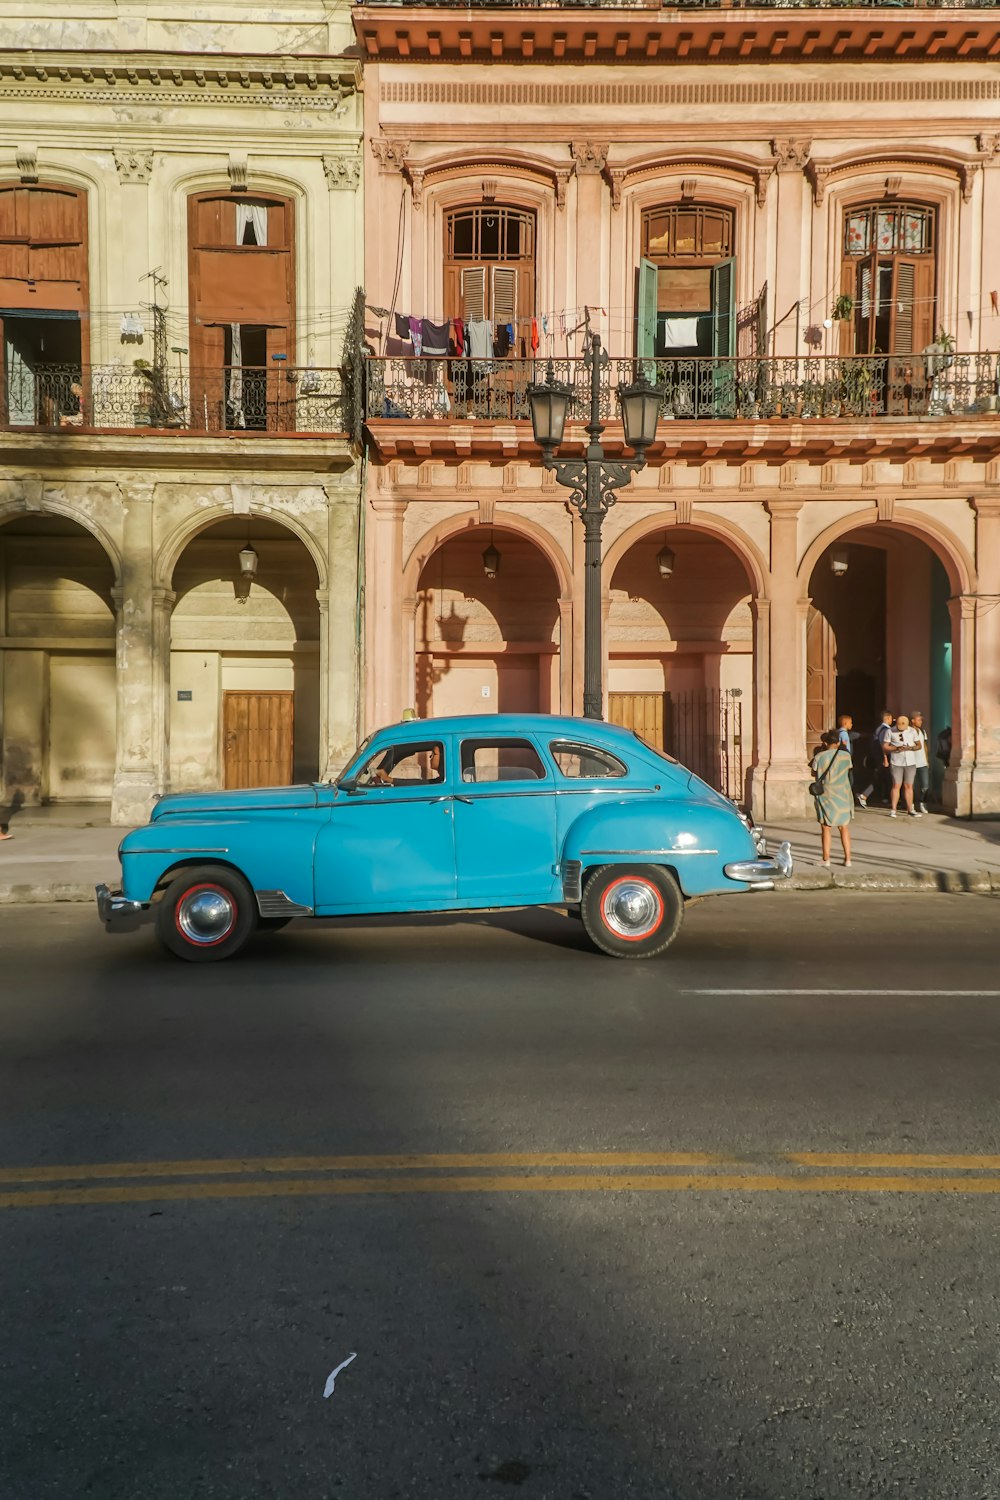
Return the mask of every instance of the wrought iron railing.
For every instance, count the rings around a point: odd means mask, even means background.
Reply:
[[[661,416],[665,419],[722,419],[751,420],[835,418],[932,417],[997,413],[998,407],[998,354],[929,352],[912,355],[630,359],[610,361],[602,392],[602,418],[615,416],[614,385],[632,381],[640,371],[661,391]],[[513,421],[530,419],[527,392],[530,383],[546,378],[549,371],[575,391],[571,419],[586,420],[589,410],[589,376],[581,360],[416,358],[369,358],[367,364],[366,419],[385,419]]]
[[[47,365],[31,367],[23,363],[10,366],[0,384],[0,420],[4,428],[96,429],[178,431],[189,433],[340,433],[348,429],[344,386],[339,369],[237,367],[176,371],[148,367]]]
[[[738,689],[707,689],[665,693],[664,748],[684,765],[725,796],[742,802],[744,795],[744,747],[742,691]]]

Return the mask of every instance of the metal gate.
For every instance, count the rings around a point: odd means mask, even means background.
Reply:
[[[722,690],[708,689],[666,694],[664,748],[716,790],[740,802],[744,800],[744,771],[742,701],[741,688]]]

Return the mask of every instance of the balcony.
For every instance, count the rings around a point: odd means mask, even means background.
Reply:
[[[626,359],[610,360],[600,399],[602,420],[617,424],[615,386],[632,381],[641,370],[661,393],[658,447],[664,452],[726,457],[735,463],[752,451],[789,458],[798,452],[822,458],[850,447],[852,459],[938,448],[942,454],[1000,448],[1000,356],[994,353],[928,352],[919,355]],[[492,451],[510,456],[532,442],[527,387],[550,371],[575,392],[569,424],[577,423],[576,441],[585,441],[581,426],[589,412],[589,374],[581,360],[417,358],[370,357],[366,363],[365,411],[368,430],[384,457]],[[604,442],[613,449],[620,441],[620,427],[613,425]]]
[[[0,426],[5,431],[50,432],[54,435],[84,432],[121,434],[134,433],[253,436],[329,435],[346,433],[351,428],[348,388],[339,369],[234,367],[178,371],[148,367],[47,365],[32,368],[22,365],[10,370],[0,392]]]
[[[695,10],[850,9],[976,10],[999,8],[1000,0],[510,0],[502,5],[496,0],[366,0],[366,9],[374,10],[383,7],[396,9],[505,10],[552,10],[567,11],[604,10],[655,11]]]

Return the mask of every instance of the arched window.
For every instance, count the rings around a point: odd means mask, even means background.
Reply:
[[[529,210],[485,203],[448,212],[445,219],[444,311],[445,318],[484,319],[501,325],[531,318],[535,312],[535,214]]]
[[[906,354],[924,349],[934,337],[936,218],[933,206],[883,201],[849,206],[844,210],[841,294],[852,299],[852,318],[843,322],[844,352],[863,354]]]
[[[194,194],[189,199],[189,267],[190,351],[193,407],[211,428],[281,429],[290,418],[281,368],[295,364],[294,208],[293,201],[270,194],[238,195],[217,192]]]
[[[641,356],[729,355],[735,352],[735,215],[732,209],[708,204],[683,202],[645,210],[642,220],[642,258],[637,352]]]
[[[56,425],[73,415],[79,423],[81,408],[76,395],[88,358],[82,326],[88,315],[87,241],[87,198],[83,192],[57,184],[0,183],[0,345],[3,361],[3,420],[15,426]]]

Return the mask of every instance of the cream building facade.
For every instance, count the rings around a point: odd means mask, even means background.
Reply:
[[[609,455],[622,451],[612,387],[644,368],[663,390],[658,441],[604,522],[605,705],[608,716],[641,725],[721,787],[769,817],[807,813],[808,750],[840,711],[870,734],[882,708],[923,710],[935,736],[951,728],[952,756],[935,767],[943,806],[961,814],[1000,810],[1000,418],[998,410],[1000,215],[1000,71],[994,10],[920,7],[500,7],[356,6],[355,27],[365,58],[366,283],[374,358],[369,361],[368,715],[383,723],[411,704],[420,712],[493,707],[582,709],[583,530],[533,444],[525,389],[548,368],[584,395],[583,337],[597,331],[611,357],[604,390]],[[396,315],[450,323],[450,356],[434,361],[408,343]],[[463,351],[470,324],[490,326],[491,347]],[[583,452],[579,418],[564,451]]]
[[[0,414],[0,802],[110,801],[115,822],[140,822],[163,789],[242,785],[330,774],[357,743],[361,603],[361,462],[341,360],[356,288],[363,278],[360,72],[344,10],[318,0],[272,6],[127,0],[68,0],[52,8],[0,3],[0,318],[3,328],[3,408]]]

